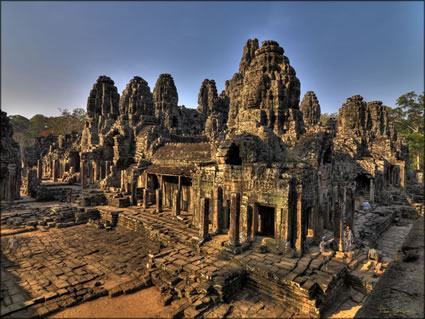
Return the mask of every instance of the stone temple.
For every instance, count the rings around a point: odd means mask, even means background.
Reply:
[[[161,74],[152,90],[142,77],[134,76],[120,95],[111,77],[100,76],[89,93],[87,104],[87,119],[82,134],[40,137],[33,146],[25,148],[19,157],[19,147],[12,139],[7,117],[2,111],[2,141],[0,197],[11,204],[23,193],[40,201],[61,200],[67,196],[67,185],[77,186],[72,196],[71,219],[55,223],[64,227],[88,223],[135,232],[161,243],[161,248],[150,255],[143,271],[155,286],[168,285],[165,289],[173,299],[190,300],[173,315],[191,317],[228,315],[230,310],[222,310],[238,290],[255,291],[283,309],[280,313],[256,313],[257,316],[281,316],[299,314],[316,318],[325,315],[348,285],[356,290],[358,303],[363,302],[392,260],[389,256],[381,264],[381,269],[367,277],[360,270],[368,243],[377,241],[395,223],[410,219],[410,227],[424,211],[420,185],[409,174],[407,141],[398,136],[381,101],[366,101],[358,94],[346,99],[336,118],[331,118],[324,126],[320,122],[321,110],[318,98],[312,90],[301,96],[301,84],[282,47],[277,42],[252,39],[246,43],[237,73],[225,83],[225,89],[218,95],[215,80],[204,79],[200,88],[196,110],[178,105],[178,92],[171,74]],[[323,235],[334,239],[334,251],[330,257],[329,268],[325,271],[317,249]],[[348,225],[352,229],[357,247],[347,260],[344,252],[344,231]],[[202,257],[211,263],[205,273],[188,261]],[[189,251],[180,258],[181,266],[171,256],[180,246]],[[206,287],[191,295],[187,293],[192,281]],[[373,206],[372,212],[361,212],[360,205],[365,199]],[[35,225],[46,218],[40,211]],[[184,231],[172,234],[176,224]],[[2,223],[12,218],[5,214]]]

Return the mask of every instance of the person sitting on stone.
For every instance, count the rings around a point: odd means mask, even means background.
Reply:
[[[368,256],[367,254],[368,260],[368,261],[374,264],[374,268],[376,268],[376,266],[379,261],[379,255],[375,248],[376,248],[376,243],[375,245],[374,243],[369,245],[370,247],[368,251]]]
[[[11,255],[15,256],[16,251],[18,246],[18,240],[16,236],[15,235],[8,240],[8,245],[7,249],[8,249]]]
[[[365,212],[370,212],[371,208],[371,207],[368,201],[366,200],[362,203],[363,209]]]
[[[290,241],[286,241],[285,246],[285,256],[291,258],[295,257],[295,254],[293,249],[292,249]]]
[[[285,245],[285,249],[288,250],[291,248],[291,244],[290,241],[286,241]]]
[[[327,239],[325,235],[324,237],[323,235],[322,240],[319,245],[319,249],[323,259],[323,263],[326,270],[328,269],[329,254],[327,254],[326,249],[328,245],[334,241],[334,239],[326,240]]]

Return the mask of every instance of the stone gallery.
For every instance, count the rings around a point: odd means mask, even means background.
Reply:
[[[394,257],[389,251],[373,270],[365,256],[370,245],[398,223],[405,227],[405,232],[392,253],[396,253],[418,216],[423,216],[423,195],[420,185],[409,174],[408,150],[406,141],[398,136],[381,101],[366,101],[359,95],[348,97],[336,116],[324,125],[320,124],[321,108],[316,94],[308,90],[301,99],[300,82],[283,49],[276,41],[247,40],[237,73],[225,83],[225,89],[218,95],[215,80],[205,79],[200,85],[197,110],[178,105],[178,92],[171,74],[161,74],[152,90],[142,77],[134,76],[120,95],[111,78],[100,75],[89,94],[87,105],[87,120],[81,134],[41,137],[31,146],[19,151],[19,146],[12,139],[12,131],[6,113],[1,113],[1,161],[0,196],[6,213],[2,217],[2,225],[13,226],[13,207],[17,207],[21,195],[28,195],[40,202],[65,201],[70,203],[53,211],[40,209],[21,223],[31,227],[62,228],[67,232],[91,224],[102,238],[113,240],[118,232],[161,245],[149,252],[140,244],[146,262],[137,269],[134,288],[113,288],[91,296],[113,295],[153,285],[159,287],[165,299],[164,305],[176,305],[167,317],[238,317],[237,310],[244,317],[288,317],[294,315],[317,317],[331,314],[338,299],[350,289],[355,292],[351,299],[362,306]],[[39,294],[58,291],[49,288],[55,282],[50,280],[51,284],[30,293],[37,302],[5,312],[28,311],[32,307],[40,316],[52,313],[75,303],[51,303]],[[67,278],[63,293],[49,299],[53,300],[77,293],[74,288],[85,283],[74,284]],[[322,259],[319,244],[324,237],[334,239],[328,257]],[[348,231],[355,237],[352,250],[347,244]],[[365,212],[360,205],[366,200],[373,208]],[[75,302],[91,300],[81,293]],[[245,298],[235,298],[244,291]],[[257,299],[248,300],[251,292]],[[243,302],[250,306],[244,311]]]

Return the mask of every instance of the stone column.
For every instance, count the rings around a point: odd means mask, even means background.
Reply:
[[[239,228],[240,206],[240,193],[232,193],[231,195],[230,212],[230,216],[229,237],[229,242],[230,244],[235,246],[239,244]]]
[[[101,166],[98,160],[97,159],[94,163],[94,181],[96,182],[100,180],[100,168]]]
[[[42,178],[43,173],[42,166],[42,162],[41,160],[37,160],[37,177],[40,181]]]
[[[229,224],[230,206],[230,202],[231,201],[227,200],[227,204],[223,209],[223,228],[225,229],[229,229]]]
[[[399,167],[400,171],[399,172],[400,182],[400,186],[404,189],[406,185],[407,176],[406,175],[406,169],[404,165],[400,165]]]
[[[372,179],[370,179],[370,194],[369,199],[372,204],[374,202],[375,190],[374,180]]]
[[[191,185],[188,189],[188,196],[189,206],[189,210],[192,214],[193,212],[194,206],[193,193],[193,189]]]
[[[220,233],[223,228],[223,192],[221,187],[218,187],[214,189],[213,198],[214,198],[213,217],[213,229],[216,233]]]
[[[251,231],[251,240],[253,241],[255,240],[255,236],[258,228],[258,206],[259,205],[255,204],[253,210],[252,216]]]
[[[144,188],[143,191],[143,206],[144,208],[148,208],[149,206],[149,202],[148,198],[149,192],[147,188]]]
[[[53,160],[52,167],[52,173],[53,181],[56,182],[57,182],[58,178],[58,162],[57,160]]]
[[[157,212],[159,213],[163,211],[162,206],[162,191],[159,187],[157,190],[156,188],[156,200]]]
[[[252,238],[252,223],[253,213],[253,209],[252,205],[247,205],[246,210],[247,208],[247,241],[250,241]]]
[[[17,168],[16,164],[9,164],[7,168],[8,168],[8,175],[7,194],[7,198],[6,198],[8,202],[13,202],[16,196],[16,168]]]
[[[137,187],[137,176],[136,178],[133,174],[133,179],[131,181],[131,197],[132,203],[133,205],[137,205],[136,189]]]
[[[85,162],[83,159],[81,162],[80,160],[80,182],[82,189],[85,189],[87,187],[86,178],[87,173],[86,169]]]
[[[180,215],[181,210],[180,206],[180,202],[181,192],[179,190],[175,190],[173,194],[173,199],[172,203],[173,207],[173,212],[176,216],[179,215]]]
[[[88,161],[88,167],[89,179],[89,183],[92,184],[93,184],[94,181],[93,180],[94,175],[93,172],[93,165],[94,161]]]
[[[208,234],[208,226],[209,204],[209,199],[207,198],[201,198],[200,205],[200,229],[199,234],[200,238],[205,239],[207,239],[206,238]]]
[[[111,172],[111,161],[106,161],[105,166],[105,171],[106,169],[105,176],[105,177],[109,175]]]
[[[302,210],[302,185],[297,185],[297,189],[296,216],[297,221],[296,234],[297,234],[295,246],[296,251],[300,254],[302,254],[303,248],[303,234],[302,215],[303,211]]]

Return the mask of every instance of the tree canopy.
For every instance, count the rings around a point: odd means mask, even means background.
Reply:
[[[47,134],[60,135],[69,134],[74,130],[81,133],[86,119],[86,113],[84,109],[80,108],[76,108],[73,110],[59,108],[60,115],[55,117],[47,117],[41,114],[36,114],[30,120],[20,115],[13,115],[9,117],[14,130],[14,139],[22,146],[26,146],[30,145],[35,137],[49,135]]]
[[[424,92],[418,95],[413,90],[399,97],[396,102],[398,106],[394,108],[389,108],[389,114],[399,134],[406,137],[409,146],[409,150],[411,167],[414,167],[418,170],[424,170],[424,149],[425,145],[424,128],[424,110],[425,106],[424,99]]]
[[[320,124],[321,122],[322,126],[326,126],[327,123],[330,118],[335,118],[337,117],[337,113],[332,113],[330,114],[326,113],[322,113],[320,116]]]

